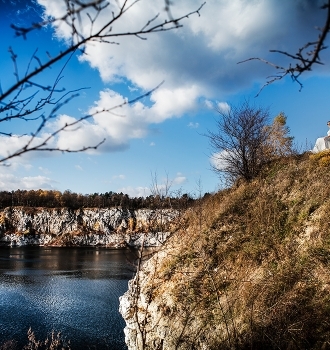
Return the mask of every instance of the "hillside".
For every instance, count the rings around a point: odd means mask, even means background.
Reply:
[[[330,349],[330,181],[329,152],[316,155],[305,155],[281,159],[266,166],[259,178],[249,183],[240,183],[231,188],[211,196],[188,211],[177,227],[175,233],[158,254],[145,263],[139,274],[130,284],[130,289],[121,299],[121,311],[127,323],[125,333],[129,349]]]

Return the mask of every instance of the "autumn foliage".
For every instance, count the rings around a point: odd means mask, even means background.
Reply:
[[[84,194],[78,194],[67,190],[63,192],[52,190],[27,190],[5,191],[0,191],[0,208],[4,208],[13,206],[36,207],[57,208],[61,208],[65,207],[74,209],[85,208],[101,208],[120,207],[124,209],[141,209],[145,208],[154,209],[166,208],[181,209],[185,209],[192,205],[194,200],[189,194],[180,194],[173,196],[169,195],[165,197],[158,195],[152,195],[144,197],[131,197],[126,194],[109,191],[104,193]]]

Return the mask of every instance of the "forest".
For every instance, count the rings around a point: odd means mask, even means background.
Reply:
[[[78,194],[67,190],[63,192],[52,190],[27,190],[5,191],[0,191],[0,209],[13,206],[34,207],[59,208],[65,207],[73,209],[86,208],[107,208],[111,207],[134,210],[143,208],[152,209],[163,208],[186,209],[194,203],[195,199],[188,194],[183,194],[179,193],[173,196],[151,195],[144,197],[130,197],[126,194],[109,191],[104,193],[84,194]]]

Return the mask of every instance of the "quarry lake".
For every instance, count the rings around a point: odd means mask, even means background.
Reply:
[[[135,255],[133,251],[122,249],[90,248],[20,247],[14,248],[0,247],[0,345],[9,340],[16,340],[20,349],[27,343],[27,332],[30,326],[39,340],[43,340],[53,331],[60,331],[65,338],[70,340],[71,349],[126,349],[123,330],[125,323],[118,311],[119,305],[119,296],[124,294],[128,286],[128,280],[132,278],[134,271],[132,263]]]

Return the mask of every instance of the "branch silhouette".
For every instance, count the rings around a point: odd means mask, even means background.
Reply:
[[[316,65],[322,65],[324,64],[321,58],[321,52],[329,48],[324,44],[330,31],[330,0],[327,0],[325,4],[320,8],[327,11],[326,19],[323,28],[320,28],[320,33],[316,41],[306,43],[305,45],[298,49],[297,53],[293,54],[285,51],[277,50],[270,50],[270,52],[280,54],[288,57],[293,61],[286,67],[259,57],[254,57],[238,62],[239,64],[254,60],[257,60],[269,65],[278,70],[277,74],[267,77],[267,81],[261,88],[256,96],[258,96],[265,87],[288,76],[300,86],[299,91],[304,87],[300,80],[301,75],[306,72],[311,70]]]
[[[23,147],[11,151],[5,156],[0,159],[0,164],[28,152],[37,151],[81,152],[91,149],[96,149],[106,140],[101,140],[92,145],[87,145],[78,149],[61,148],[50,144],[61,132],[70,131],[74,126],[78,127],[85,120],[94,116],[95,114],[86,115],[71,123],[65,124],[46,136],[41,135],[49,121],[56,120],[59,110],[79,96],[79,92],[89,87],[83,87],[68,91],[59,85],[62,81],[64,72],[73,57],[77,52],[83,53],[87,44],[96,42],[119,45],[116,41],[123,37],[135,37],[145,41],[150,34],[168,31],[182,27],[181,22],[194,14],[200,15],[200,11],[205,3],[201,4],[197,9],[178,17],[172,15],[169,1],[165,0],[165,9],[168,19],[159,20],[159,14],[148,20],[141,26],[131,30],[115,30],[114,25],[125,20],[123,16],[139,3],[139,0],[131,2],[124,0],[121,5],[116,1],[117,7],[113,9],[107,23],[101,23],[100,18],[101,14],[108,10],[110,3],[105,0],[93,0],[89,1],[73,0],[63,0],[66,10],[62,16],[57,17],[50,17],[38,23],[32,23],[30,27],[11,26],[15,32],[16,37],[22,37],[27,40],[31,32],[51,25],[57,27],[65,25],[70,29],[71,37],[65,49],[53,56],[47,51],[45,61],[38,56],[38,48],[34,51],[27,64],[24,74],[20,76],[18,56],[11,46],[8,50],[13,64],[14,83],[10,86],[5,88],[0,85],[0,124],[15,120],[19,122],[33,122],[28,133],[18,136],[13,125],[9,131],[0,129],[0,136],[4,137],[23,136],[28,137],[27,141]],[[40,79],[47,70],[60,63],[62,65],[52,84],[40,84]],[[131,100],[98,112],[107,112],[111,113],[127,104],[132,104],[149,95],[160,86],[157,87]],[[86,29],[83,25],[83,18],[90,26]],[[32,62],[36,62],[37,66],[32,70]]]

